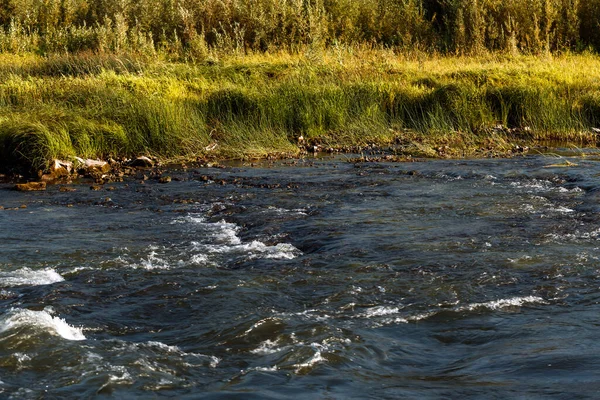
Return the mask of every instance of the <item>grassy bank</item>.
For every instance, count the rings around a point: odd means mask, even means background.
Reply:
[[[142,56],[81,54],[51,56],[0,54],[0,165],[5,169],[20,166],[33,170],[43,169],[52,158],[67,159],[74,156],[107,159],[147,154],[170,159],[209,156],[228,158],[252,158],[274,153],[297,154],[304,145],[340,148],[396,144],[399,151],[424,156],[467,155],[491,148],[505,149],[517,142],[532,143],[539,140],[570,141],[577,145],[596,145],[596,136],[590,128],[600,126],[600,57],[591,54],[534,57],[530,56],[481,56],[477,57],[403,56],[387,50],[373,50],[355,46],[318,51],[284,52],[223,56],[206,64],[176,63]]]

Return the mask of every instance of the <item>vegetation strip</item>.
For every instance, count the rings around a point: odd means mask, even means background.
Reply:
[[[600,0],[293,0],[0,0],[0,52],[73,53],[84,51],[117,53],[134,52],[153,56],[160,55],[173,60],[204,61],[215,56],[215,50],[224,54],[273,51],[297,52],[307,47],[316,58],[323,47],[343,47],[365,44],[410,51],[417,49],[423,51],[473,55],[488,51],[531,54],[582,50],[588,48],[600,51]]]
[[[600,49],[600,0],[363,0],[204,0],[43,0],[0,0],[0,171],[35,174],[49,170],[54,160],[76,162],[75,158],[125,161],[143,155],[169,160],[298,156],[301,152],[334,151],[362,152],[377,147],[397,160],[419,157],[455,157],[522,152],[537,141],[554,140],[594,146],[600,129],[600,59],[595,55]]]
[[[217,63],[203,64],[177,63],[123,56],[82,54],[45,57],[33,55],[0,55],[0,163],[4,170],[19,167],[35,172],[46,169],[52,160],[131,158],[144,154],[164,159],[227,158],[257,158],[269,155],[297,155],[304,151],[334,150],[359,151],[368,146],[382,147],[391,146],[394,154],[432,157],[482,155],[509,150],[519,143],[529,146],[537,141],[555,140],[583,145],[595,145],[600,116],[600,57],[591,54],[538,57],[528,56],[430,57],[413,59],[385,50],[355,50],[347,53],[325,52],[320,62],[287,53],[232,56]]]

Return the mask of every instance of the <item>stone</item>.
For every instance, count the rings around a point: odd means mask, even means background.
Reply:
[[[16,183],[15,189],[19,191],[42,191],[46,190],[46,182],[27,182],[29,183],[17,184]]]
[[[64,177],[70,175],[73,169],[73,165],[71,162],[54,159],[51,164],[49,168],[49,175],[55,178]]]
[[[100,172],[101,173],[105,173],[109,172],[111,168],[108,162],[88,159],[86,160],[85,161],[85,167],[87,170]]]
[[[109,163],[105,161],[86,159],[85,160],[77,157],[76,159],[79,165],[78,168],[81,172],[81,169],[85,175],[92,175],[103,174],[107,173],[112,169]]]
[[[169,176],[164,176],[159,179],[159,183],[163,183],[163,184],[171,182],[172,178]]]
[[[40,180],[46,182],[50,182],[55,180],[56,178],[56,177],[50,174],[43,174],[40,176]]]
[[[131,161],[130,166],[135,167],[149,168],[154,166],[154,162],[150,159],[148,157],[142,156]]]

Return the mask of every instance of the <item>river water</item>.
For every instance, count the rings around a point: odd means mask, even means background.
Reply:
[[[600,213],[600,162],[595,154],[588,155],[532,156],[504,159],[433,161],[409,163],[349,163],[344,157],[221,168],[174,169],[168,173],[175,179],[169,184],[131,179],[93,191],[86,182],[72,186],[76,191],[62,192],[57,184],[45,192],[23,193],[10,190],[12,185],[0,184],[0,189],[0,276],[0,397],[17,399],[114,397],[119,398],[235,398],[246,399],[447,398],[470,397],[503,398],[597,398],[600,390]]]

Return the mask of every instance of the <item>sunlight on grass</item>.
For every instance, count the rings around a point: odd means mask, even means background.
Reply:
[[[358,148],[369,145],[407,144],[399,150],[435,157],[438,147],[447,145],[442,154],[461,156],[472,154],[484,148],[505,148],[515,141],[553,140],[581,145],[596,143],[596,134],[590,129],[600,124],[600,57],[590,54],[545,57],[494,55],[475,57],[408,56],[389,50],[357,48],[329,49],[318,63],[308,60],[305,55],[281,52],[223,57],[218,63],[192,64],[91,54],[48,57],[0,54],[0,112],[0,138],[3,143],[4,163],[28,163],[39,169],[54,157],[131,157],[142,154],[151,154],[165,159],[206,156],[244,158],[262,157],[275,153],[298,154],[299,137],[307,144],[331,148]]]

